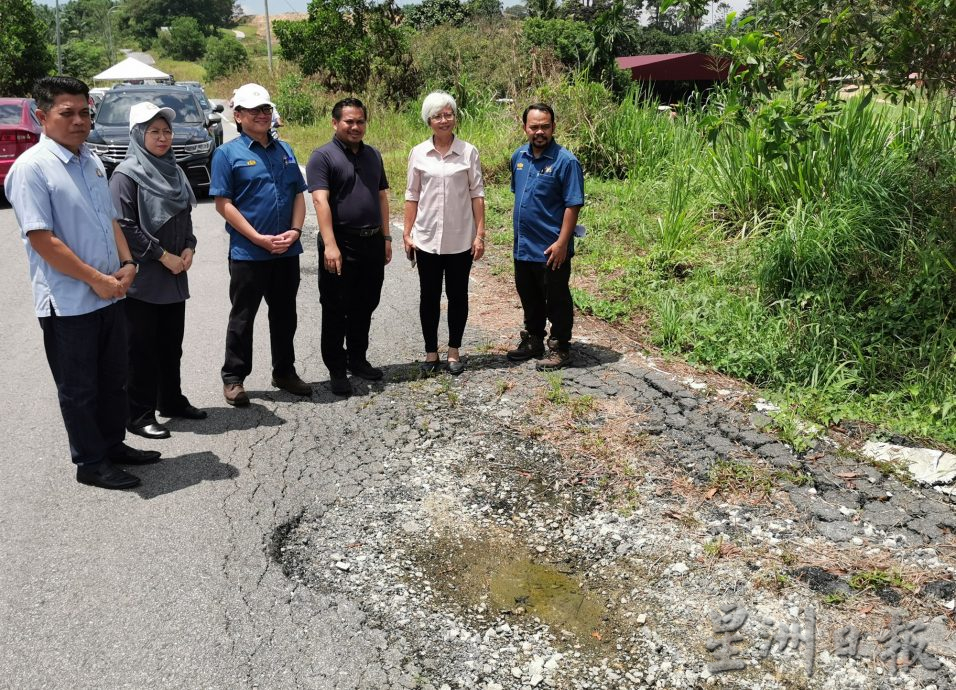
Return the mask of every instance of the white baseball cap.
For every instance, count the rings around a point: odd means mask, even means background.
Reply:
[[[235,91],[233,98],[233,107],[246,108],[255,108],[264,105],[268,105],[275,109],[275,104],[271,101],[269,92],[263,86],[253,83],[249,83],[241,86]]]
[[[144,124],[149,122],[157,116],[164,116],[170,124],[175,118],[175,111],[169,107],[160,107],[151,102],[141,102],[131,106],[129,124],[131,131],[137,124]]]

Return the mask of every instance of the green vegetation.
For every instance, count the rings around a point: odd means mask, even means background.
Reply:
[[[900,570],[886,570],[877,569],[873,570],[856,573],[849,578],[849,584],[853,589],[862,590],[877,590],[889,587],[893,587],[905,590],[909,592],[916,592],[916,586],[905,579]]]
[[[28,94],[32,82],[37,78],[46,74],[53,67],[54,59],[45,42],[45,26],[34,13],[30,0],[6,0],[0,9],[0,54],[6,57],[0,63],[0,94],[7,96],[23,96]]]

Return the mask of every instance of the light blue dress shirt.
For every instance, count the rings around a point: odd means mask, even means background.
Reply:
[[[89,313],[114,303],[117,299],[101,299],[87,283],[55,271],[32,247],[27,235],[32,231],[49,229],[82,261],[105,274],[113,274],[119,270],[120,265],[112,223],[118,216],[113,206],[104,167],[83,143],[78,156],[44,135],[37,144],[21,155],[11,168],[4,185],[5,193],[15,212],[27,254],[37,317],[51,316],[51,307],[59,316],[75,316]]]

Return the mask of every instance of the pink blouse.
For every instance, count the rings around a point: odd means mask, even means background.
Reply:
[[[478,151],[474,146],[456,137],[453,141],[450,149],[443,157],[435,148],[431,138],[413,148],[409,156],[405,200],[418,203],[416,220],[412,230],[412,240],[419,250],[434,254],[451,254],[469,251],[476,235],[476,226],[471,204],[473,198],[484,197],[483,181]]]

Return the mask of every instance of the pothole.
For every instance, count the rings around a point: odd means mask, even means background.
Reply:
[[[567,639],[567,643],[596,651],[616,638],[613,618],[600,597],[590,591],[582,576],[574,572],[564,563],[556,565],[537,561],[527,556],[527,549],[510,535],[500,532],[485,531],[479,536],[462,538],[444,534],[423,544],[409,555],[423,571],[444,603],[465,612],[489,613],[493,616],[504,616],[517,623],[532,619],[547,625]]]

